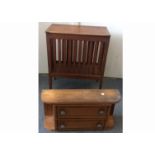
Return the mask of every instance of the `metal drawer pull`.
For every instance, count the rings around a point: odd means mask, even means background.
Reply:
[[[104,110],[100,110],[99,113],[100,115],[104,115],[105,113],[105,111]]]
[[[63,125],[62,123],[60,126],[61,129],[64,129],[65,127],[64,123]]]
[[[104,126],[102,124],[98,123],[97,126],[97,128],[102,128]]]
[[[64,110],[61,110],[60,112],[60,116],[61,114],[62,116],[67,114],[66,113]]]

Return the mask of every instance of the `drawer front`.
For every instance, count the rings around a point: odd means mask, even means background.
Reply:
[[[65,106],[67,107],[63,106],[58,106],[56,109],[56,113],[58,118],[93,118],[97,117],[98,118],[102,118],[108,115],[109,111],[110,108],[108,107],[101,107],[85,106]]]
[[[57,130],[103,130],[105,125],[105,119],[99,120],[90,120],[74,119],[66,119],[64,120],[57,120]]]

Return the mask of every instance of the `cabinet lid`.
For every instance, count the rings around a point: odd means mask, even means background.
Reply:
[[[93,104],[115,103],[117,103],[120,99],[120,92],[116,89],[51,89],[44,89],[46,90],[42,90],[41,97],[42,102],[44,103],[53,104],[84,104],[82,103],[88,104],[86,103],[90,104],[93,103]]]
[[[62,34],[67,34],[82,35],[89,35],[93,36],[91,35],[98,36],[110,36],[110,34],[107,28],[107,27],[88,26],[74,25],[63,25],[57,24],[53,24],[51,25],[50,25],[46,31],[47,33]]]

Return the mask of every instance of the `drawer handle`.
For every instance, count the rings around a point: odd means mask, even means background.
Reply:
[[[61,114],[62,116],[67,114],[66,113],[64,110],[61,110],[60,112],[60,116]]]
[[[62,123],[60,126],[61,129],[64,129],[65,127],[64,123],[63,125]]]
[[[100,110],[99,113],[100,115],[104,115],[105,113],[105,111],[104,110]]]
[[[97,128],[102,128],[104,126],[102,124],[98,123],[97,126]]]

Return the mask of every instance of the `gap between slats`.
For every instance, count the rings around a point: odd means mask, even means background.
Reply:
[[[81,66],[82,67],[84,68],[85,65],[88,66],[98,65],[102,64],[104,53],[104,43],[100,41],[95,41],[77,40],[68,40],[61,38],[63,39],[58,38],[60,39],[52,39],[52,51],[53,63],[55,67],[56,63],[62,64],[62,66],[69,65],[67,66],[71,66],[73,64],[79,64],[79,70]]]

